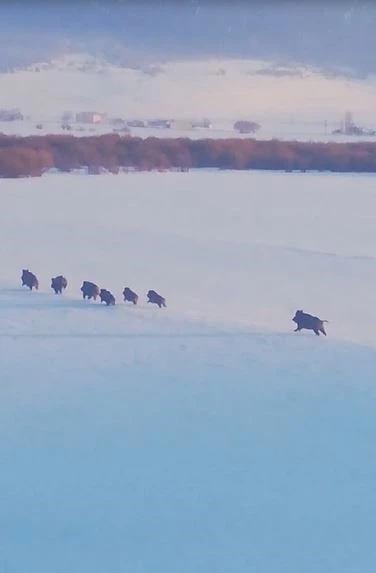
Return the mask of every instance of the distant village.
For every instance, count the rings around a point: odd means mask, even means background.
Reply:
[[[133,128],[138,130],[143,128],[151,130],[172,130],[186,133],[195,130],[206,130],[210,131],[213,127],[213,123],[209,118],[186,119],[157,118],[147,119],[128,119],[121,117],[113,117],[106,113],[95,111],[81,111],[76,113],[67,111],[63,112],[56,121],[34,122],[32,118],[25,116],[18,107],[10,109],[0,109],[0,122],[14,122],[27,121],[32,123],[36,129],[42,130],[53,123],[63,131],[88,132],[94,133],[100,131],[117,133],[124,135],[131,135]],[[376,136],[376,130],[358,125],[353,121],[352,113],[347,111],[340,122],[339,126],[330,132],[333,135],[356,136]],[[232,121],[226,129],[235,133],[247,135],[255,134],[260,129],[261,125],[255,121],[247,119]],[[324,132],[327,136],[328,121],[323,121]]]
[[[372,136],[376,135],[376,131],[372,129],[364,128],[356,125],[353,120],[351,111],[347,111],[341,124],[339,128],[332,131],[332,134],[356,135],[359,136],[359,135]]]
[[[77,113],[69,112],[64,112],[60,119],[60,125],[63,130],[68,131],[75,129],[79,131],[84,131],[86,127],[90,130],[90,126],[94,127],[101,125],[106,126],[111,126],[112,131],[125,134],[130,133],[132,128],[167,129],[172,129],[184,131],[199,129],[206,129],[210,130],[213,126],[212,121],[206,118],[193,120],[183,119],[160,119],[162,118],[144,120],[138,119],[127,119],[119,117],[111,117],[106,113],[102,113],[95,111],[82,111]],[[257,132],[260,126],[257,122],[246,120],[239,120],[234,122],[233,129],[238,132],[244,134],[251,134]],[[19,109],[0,109],[0,122],[22,121],[26,119]],[[34,126],[38,129],[43,129],[43,123],[38,123]]]

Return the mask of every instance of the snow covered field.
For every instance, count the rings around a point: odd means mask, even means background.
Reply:
[[[233,120],[214,119],[212,128],[179,129],[174,126],[165,129],[148,127],[142,127],[130,128],[129,135],[144,138],[151,137],[200,139],[247,138],[253,137],[259,140],[269,140],[275,138],[283,140],[326,142],[376,142],[376,135],[349,135],[332,133],[335,129],[339,128],[340,122],[332,122],[325,126],[323,121],[305,122],[303,117],[291,123],[283,115],[271,120],[260,119],[262,123],[261,127],[255,134],[243,134],[233,129]],[[63,129],[60,121],[47,121],[42,123],[40,127],[36,127],[37,123],[28,119],[20,121],[0,122],[0,133],[25,137],[30,135],[69,134],[78,137],[96,136],[115,132],[113,126],[107,123],[96,125],[85,125],[72,123],[72,128],[69,132]],[[372,122],[367,124],[376,127],[376,123],[373,119]]]
[[[256,571],[262,573],[371,572],[376,556],[373,539],[375,520],[376,424],[375,419],[376,293],[376,194],[373,176],[357,175],[195,171],[188,173],[145,173],[114,176],[48,175],[40,179],[0,180],[2,207],[0,213],[1,274],[0,283],[0,456],[1,526],[0,563],[3,570],[36,573],[158,572],[165,573],[224,573]],[[291,318],[298,307],[328,320],[326,339],[309,332],[294,333]],[[92,280],[116,294],[117,306],[108,308],[79,298],[82,280]],[[39,276],[39,292],[20,288],[21,268],[29,268]],[[52,294],[49,279],[62,272],[70,282],[62,298]],[[167,298],[166,310],[145,304],[145,293],[152,287]],[[122,287],[129,286],[141,295],[138,307],[121,302]]]

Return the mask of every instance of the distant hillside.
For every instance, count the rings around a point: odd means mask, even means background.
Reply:
[[[376,91],[376,83],[372,80],[355,80],[338,70],[334,76],[313,67],[262,60],[248,60],[211,58],[198,60],[139,62],[123,67],[110,64],[103,58],[96,58],[84,52],[33,64],[26,69],[0,75],[0,107],[17,107],[25,114],[44,120],[59,118],[64,111],[77,111],[93,110],[129,118],[181,118],[202,117],[230,119],[287,117],[293,113],[311,120],[339,120],[347,109],[351,110],[356,118],[362,120],[373,116]]]
[[[0,57],[0,71],[12,65],[25,65],[60,54],[65,50],[84,50],[106,57],[111,63],[128,65],[131,58],[138,57],[150,60],[165,58],[179,58],[190,59],[198,57],[280,59],[297,60],[306,65],[314,65],[327,69],[337,66],[352,68],[359,78],[376,72],[374,55],[376,48],[376,36],[374,32],[376,20],[376,5],[370,1],[346,0],[335,2],[314,1],[307,2],[273,1],[246,2],[242,0],[181,0],[175,2],[159,0],[148,1],[142,0],[89,0],[57,2],[16,0],[0,4],[0,31],[2,42]]]

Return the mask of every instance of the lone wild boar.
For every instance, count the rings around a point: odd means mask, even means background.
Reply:
[[[297,310],[295,316],[291,319],[297,324],[297,328],[293,331],[295,332],[299,331],[303,329],[312,330],[319,336],[320,332],[326,336],[327,335],[324,328],[324,324],[328,320],[322,320],[319,318],[303,312],[303,310]]]
[[[101,300],[101,304],[103,302],[105,302],[107,306],[114,305],[115,305],[115,298],[113,294],[109,291],[105,289],[101,289],[99,295]]]
[[[95,284],[89,281],[84,281],[80,290],[81,290],[83,295],[83,299],[87,298],[86,297],[90,300],[92,297],[95,301],[96,300],[98,295],[99,295],[99,287]]]
[[[51,279],[51,287],[55,292],[55,294],[62,294],[62,291],[66,288],[68,284],[67,280],[64,276],[60,275]]]
[[[125,287],[123,291],[124,302],[128,301],[134,303],[132,304],[136,305],[138,301],[138,295],[128,287]]]
[[[147,294],[147,298],[148,298],[147,302],[149,303],[153,303],[158,304],[159,308],[164,307],[166,307],[166,301],[164,297],[163,297],[153,290],[149,290]]]
[[[26,285],[31,291],[33,287],[34,287],[37,291],[39,287],[39,283],[37,277],[31,272],[27,269],[23,269],[21,278],[22,282],[22,286]]]

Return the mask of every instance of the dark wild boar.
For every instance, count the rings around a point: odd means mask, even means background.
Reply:
[[[66,288],[68,284],[67,280],[64,276],[60,275],[51,279],[51,287],[55,292],[55,294],[62,294],[62,291]]]
[[[303,312],[303,310],[297,310],[295,316],[291,319],[297,324],[297,328],[293,331],[295,332],[299,331],[303,329],[312,330],[319,336],[320,332],[326,336],[326,332],[324,328],[324,324],[328,320],[323,320],[315,316]]]
[[[34,287],[37,291],[39,287],[39,283],[37,277],[31,272],[27,269],[23,269],[21,278],[22,282],[22,286],[26,285],[31,291],[33,287]]]
[[[105,289],[101,289],[99,294],[101,302],[105,302],[107,306],[114,305],[115,305],[115,298],[113,294],[109,291]]]
[[[83,299],[88,298],[89,300],[93,298],[95,300],[96,300],[98,295],[99,295],[99,287],[95,284],[89,281],[84,281],[80,290],[81,290],[83,295]]]
[[[138,295],[128,287],[125,287],[122,294],[123,294],[124,300],[125,302],[128,301],[136,305],[138,301]]]
[[[148,298],[147,302],[156,304],[160,307],[158,308],[165,307],[166,307],[166,302],[165,298],[160,295],[155,291],[153,290],[149,290],[147,294],[147,298]]]

